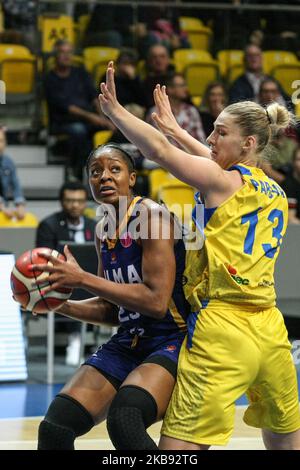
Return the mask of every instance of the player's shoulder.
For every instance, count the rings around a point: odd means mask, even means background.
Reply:
[[[170,214],[169,210],[168,209],[163,203],[159,203],[149,198],[143,198],[140,203],[140,205],[145,211],[147,213],[151,215],[156,216],[162,214]]]

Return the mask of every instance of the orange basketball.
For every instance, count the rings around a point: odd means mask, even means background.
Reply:
[[[72,289],[68,288],[61,288],[50,291],[42,295],[43,290],[51,284],[47,281],[49,273],[36,270],[32,271],[27,268],[33,264],[52,264],[44,258],[40,257],[37,253],[44,253],[55,257],[61,260],[65,260],[65,256],[56,251],[49,248],[35,248],[35,249],[27,251],[20,256],[17,260],[11,274],[11,287],[13,294],[15,300],[22,305],[24,309],[40,313],[45,313],[58,308],[72,295]],[[37,286],[33,286],[34,282],[44,280],[44,283]]]

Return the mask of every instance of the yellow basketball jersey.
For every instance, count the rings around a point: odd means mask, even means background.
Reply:
[[[202,204],[199,197],[193,213],[194,222],[199,229],[203,228],[205,240],[202,250],[188,251],[185,275],[185,294],[194,311],[206,306],[209,301],[217,300],[230,303],[249,304],[265,307],[275,306],[274,267],[287,224],[288,207],[286,195],[279,185],[267,176],[261,169],[240,164],[233,167],[229,170],[237,169],[241,173],[244,183],[232,196],[216,208],[211,209],[197,210]],[[204,219],[201,225],[201,213]]]

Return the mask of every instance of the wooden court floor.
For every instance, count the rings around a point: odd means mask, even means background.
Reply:
[[[37,429],[41,418],[26,418],[0,419],[0,450],[29,450],[36,449],[36,443]],[[225,447],[214,447],[211,449],[234,450],[249,450],[264,449],[263,443],[258,429],[253,428],[246,426],[242,420],[242,417],[245,407],[239,405],[236,409],[235,428],[233,436],[229,444]],[[87,434],[77,439],[75,446],[77,450],[106,450],[113,449],[107,433],[105,423],[102,423],[94,428]],[[149,428],[149,432],[154,439],[158,440],[161,423],[157,423]]]

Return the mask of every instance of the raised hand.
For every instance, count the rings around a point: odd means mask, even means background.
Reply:
[[[44,253],[39,253],[40,256],[46,259],[44,260],[50,261],[51,264],[41,264],[31,265],[30,269],[49,273],[49,277],[47,279],[51,284],[49,287],[43,288],[43,294],[55,289],[63,287],[75,288],[80,287],[85,273],[81,268],[66,245],[64,248],[64,253],[66,257],[66,262]],[[36,285],[40,285],[45,283],[45,279],[35,282]]]
[[[166,92],[166,87],[164,86],[157,85],[153,92],[156,108],[156,112],[153,112],[151,116],[157,126],[163,134],[169,136],[174,137],[176,133],[176,130],[181,129],[177,122],[171,109],[171,108],[168,96]]]
[[[105,115],[109,117],[113,116],[118,109],[121,106],[117,100],[115,84],[114,77],[114,66],[112,61],[110,61],[107,68],[106,73],[106,83],[102,82],[100,85],[101,92],[99,96],[99,100],[102,111]]]

